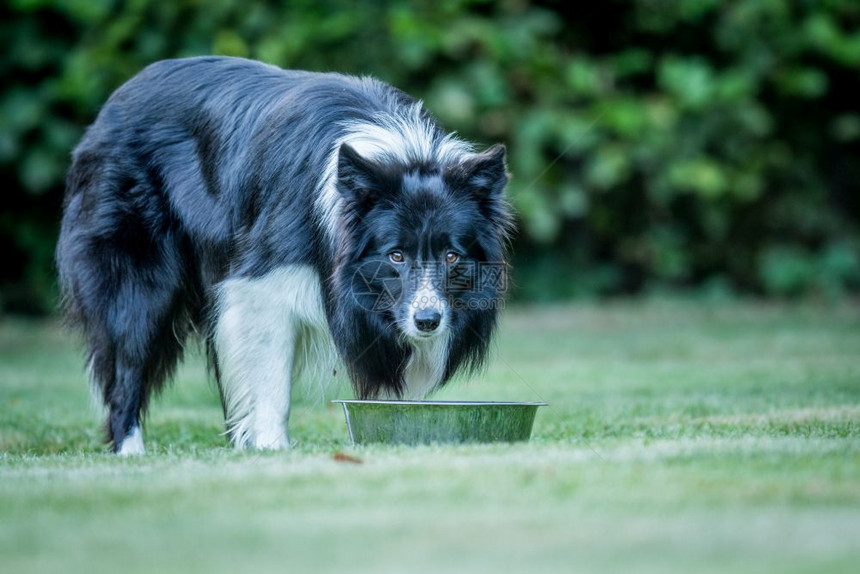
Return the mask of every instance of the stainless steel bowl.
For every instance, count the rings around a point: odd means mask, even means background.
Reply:
[[[350,437],[354,444],[380,443],[407,444],[508,442],[525,441],[529,439],[538,407],[547,405],[541,402],[488,402],[358,400],[336,400],[332,402],[342,404]]]

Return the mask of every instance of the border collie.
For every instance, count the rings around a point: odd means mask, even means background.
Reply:
[[[56,257],[67,318],[85,334],[92,387],[107,408],[107,442],[121,455],[144,453],[141,423],[150,398],[172,374],[190,332],[202,333],[221,396],[228,436],[238,448],[286,448],[291,382],[309,367],[311,376],[332,377],[335,365],[344,364],[359,398],[421,399],[459,371],[479,368],[485,359],[505,285],[506,244],[512,230],[512,215],[503,194],[508,178],[502,144],[482,151],[442,130],[420,102],[379,80],[328,73],[290,71],[248,60],[218,56],[161,61],[149,66],[114,92],[73,152]]]

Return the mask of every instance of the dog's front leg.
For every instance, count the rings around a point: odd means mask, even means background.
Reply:
[[[271,299],[258,291],[250,280],[233,280],[223,284],[219,295],[218,314],[214,336],[222,398],[224,405],[227,431],[233,443],[240,448],[273,449],[286,448],[289,443],[286,423],[289,417],[292,367],[297,333],[295,322],[287,310],[272,305]]]

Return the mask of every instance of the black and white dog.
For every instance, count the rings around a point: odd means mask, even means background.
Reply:
[[[237,58],[205,57],[157,62],[114,92],[73,153],[56,256],[67,315],[86,335],[92,383],[109,410],[106,433],[119,454],[144,453],[141,424],[150,397],[172,373],[191,331],[203,332],[221,395],[228,435],[238,447],[277,448],[287,447],[291,382],[306,366],[329,378],[337,360],[344,364],[359,398],[422,398],[459,370],[479,368],[485,357],[505,284],[505,251],[513,220],[503,194],[507,181],[504,146],[496,145],[483,152],[441,130],[419,101],[375,79],[288,70]]]

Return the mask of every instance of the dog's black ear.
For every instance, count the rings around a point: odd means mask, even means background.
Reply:
[[[356,149],[344,142],[339,148],[338,157],[338,175],[337,187],[342,196],[349,201],[365,207],[372,206],[384,194],[388,193],[391,183],[387,171],[384,166],[359,154]]]
[[[506,147],[502,144],[496,144],[481,153],[474,154],[456,164],[449,166],[445,172],[446,183],[453,188],[466,188],[472,193],[482,198],[488,198],[502,194],[508,182],[508,174],[506,166]]]

